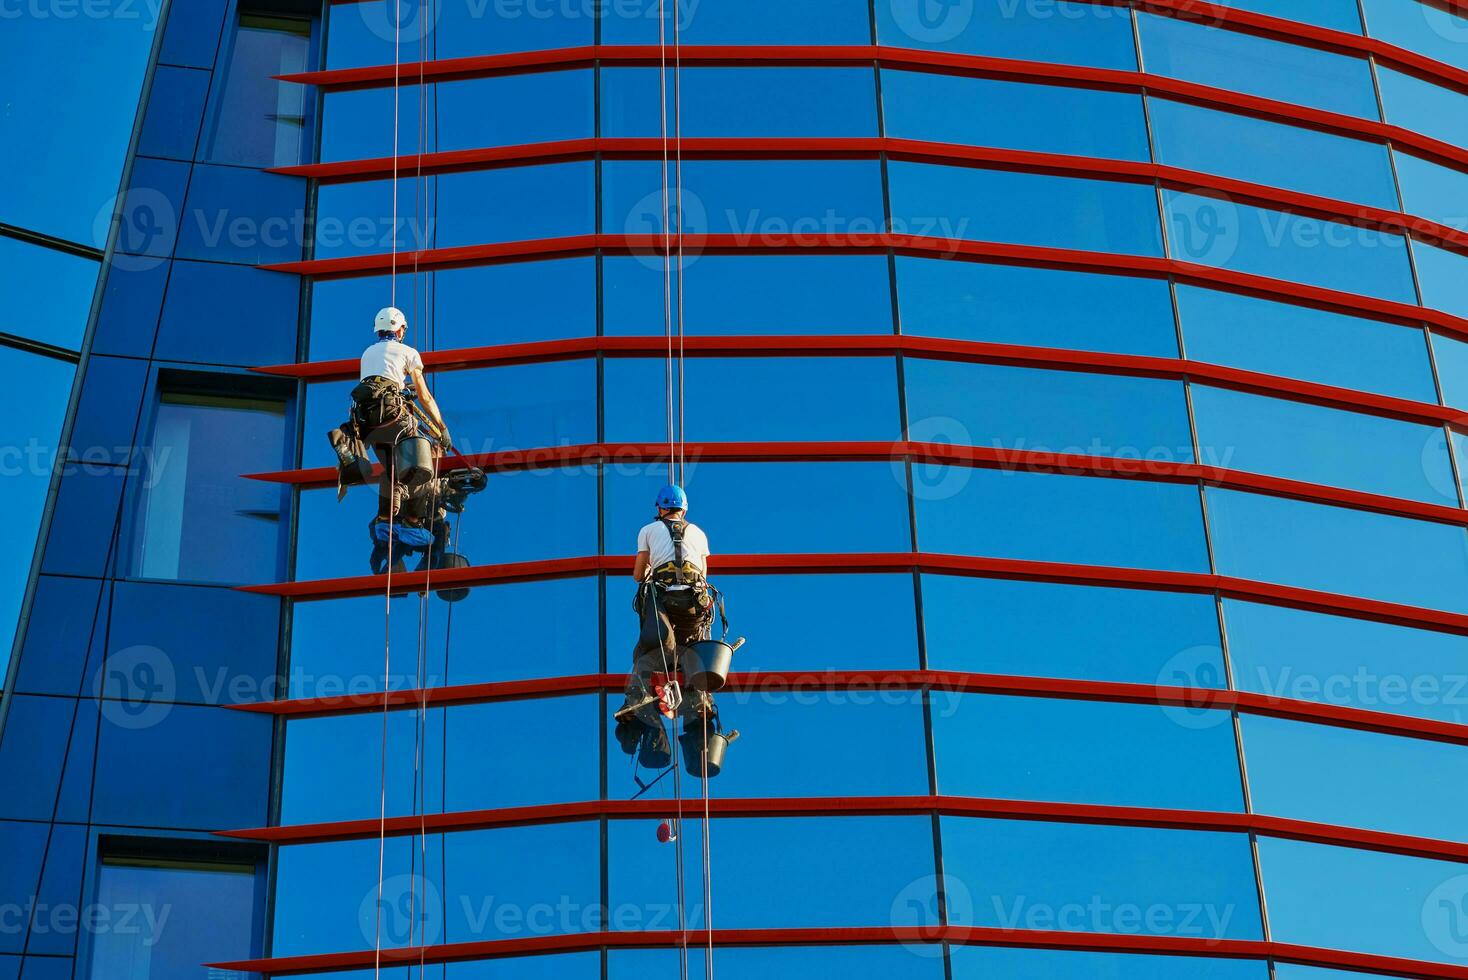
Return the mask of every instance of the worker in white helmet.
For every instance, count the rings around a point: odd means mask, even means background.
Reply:
[[[376,315],[374,329],[377,340],[363,352],[360,362],[359,383],[352,391],[352,419],[362,443],[371,447],[384,469],[377,521],[389,521],[396,513],[406,490],[392,486],[393,449],[402,439],[418,434],[418,426],[404,396],[404,388],[410,385],[425,415],[438,429],[437,436],[444,452],[452,449],[451,437],[423,375],[424,363],[419,352],[403,342],[407,327],[405,315],[395,307],[386,307]]]

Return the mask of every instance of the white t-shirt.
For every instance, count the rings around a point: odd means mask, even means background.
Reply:
[[[366,349],[362,355],[359,376],[360,381],[377,375],[394,381],[400,388],[405,385],[408,369],[415,369],[421,372],[424,368],[423,360],[417,350],[394,339],[384,339]]]
[[[649,570],[655,569],[675,559],[675,551],[671,533],[661,521],[655,521],[641,528],[638,536],[637,553],[649,552]],[[707,575],[707,560],[710,553],[708,540],[704,532],[694,524],[687,523],[683,537],[683,558]]]

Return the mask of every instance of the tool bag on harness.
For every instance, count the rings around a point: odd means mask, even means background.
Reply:
[[[353,418],[364,435],[378,428],[398,422],[406,415],[408,408],[401,389],[389,379],[374,375],[362,381],[351,392]]]

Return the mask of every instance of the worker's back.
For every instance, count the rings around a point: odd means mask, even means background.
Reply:
[[[389,336],[381,339],[363,352],[360,362],[359,380],[377,377],[386,378],[400,388],[405,385],[409,370],[422,371],[424,366],[421,356],[417,350]]]
[[[676,551],[672,533],[665,522],[660,519],[643,526],[638,535],[637,553],[647,552],[649,556],[649,569],[655,571],[661,567],[675,561]],[[696,525],[685,521],[683,534],[682,551],[683,560],[697,569],[700,574],[706,575],[710,547],[708,539],[703,530]]]

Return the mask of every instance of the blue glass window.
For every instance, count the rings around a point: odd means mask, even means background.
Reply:
[[[1468,287],[1465,283],[1465,275],[1468,271],[1468,257],[1462,253],[1414,241],[1413,249],[1424,305],[1461,317],[1468,318]]]
[[[296,360],[298,314],[302,281],[297,277],[228,263],[174,261],[153,354],[158,359],[253,367],[271,363],[288,363]]]
[[[1196,384],[1191,386],[1200,455],[1205,464],[1435,503],[1456,504],[1458,499],[1443,428]]]
[[[686,255],[682,277],[684,334],[832,334],[891,333],[892,307],[887,258],[881,255],[750,255]],[[607,256],[603,260],[604,331],[610,335],[661,335],[664,331],[664,279],[660,257]]]
[[[1390,123],[1460,147],[1468,146],[1468,113],[1464,112],[1465,94],[1405,73],[1380,65],[1377,70],[1386,120]]]
[[[907,257],[896,258],[899,300],[903,333],[988,342],[1174,357],[1179,353],[1168,284],[1162,280],[1047,269]]]
[[[1361,20],[1354,0],[1228,0],[1227,6],[1349,33],[1361,33]]]
[[[979,3],[933,3],[929,0],[894,0],[876,4],[878,42],[895,47],[947,50],[1021,60],[1083,65],[1133,71],[1137,68],[1129,12],[1123,8],[1062,0],[1054,4],[1019,6]]]
[[[788,245],[816,240],[834,233],[876,238],[884,228],[880,165],[875,161],[722,161],[690,160],[683,163],[683,206],[685,235],[734,234],[745,240],[764,235]],[[657,161],[610,161],[602,166],[603,230],[610,234],[660,234],[662,230],[662,197],[661,164]],[[643,259],[661,269],[660,256],[647,256]]]
[[[221,68],[220,92],[213,110],[213,128],[204,157],[208,161],[258,167],[284,166],[302,163],[309,149],[308,89],[303,85],[278,80],[275,76],[305,71],[310,60],[312,23],[308,18],[240,11],[233,31],[226,64]]]
[[[509,701],[429,709],[424,721],[414,708],[387,712],[387,806],[389,815],[464,811],[590,799],[598,796],[596,728],[600,720],[600,699],[587,696]],[[290,720],[287,726],[281,821],[287,824],[360,819],[379,812],[382,788],[383,711],[369,710],[358,714]],[[528,765],[516,748],[525,732],[536,731],[537,751],[550,765]],[[418,735],[422,731],[421,774],[415,778]],[[426,788],[417,800],[414,795],[420,781]]]
[[[1461,925],[1462,902],[1468,883],[1462,864],[1265,837],[1258,838],[1258,851],[1273,941],[1436,961],[1460,962],[1468,951]]]
[[[1442,402],[1452,406],[1468,407],[1468,342],[1449,335],[1433,332],[1431,343],[1442,391]]]
[[[1232,727],[1226,710],[1212,710],[1216,718],[1189,719],[1192,724],[1180,724],[1170,707],[935,691],[931,696],[939,793],[946,795],[1224,811],[1243,810],[1242,786]]]
[[[1033,980],[1042,976],[1048,980],[1097,980],[1101,978],[1124,977],[1128,980],[1269,980],[1269,965],[1263,961],[1232,960],[1209,957],[1187,957],[974,946],[954,946],[950,952],[954,980]]]
[[[1207,571],[1197,487],[1187,485],[1120,479],[921,465],[913,468],[921,551],[1068,563],[1190,571]]]
[[[0,772],[12,789],[0,803],[0,817],[44,821],[52,819],[57,800],[57,786],[68,758],[70,737],[77,720],[77,702],[71,698],[16,695],[9,700],[6,728],[0,735]]]
[[[149,60],[157,17],[125,0],[105,0],[78,17],[78,11],[12,10],[0,41],[0,91],[28,93],[24,99],[9,100],[0,121],[0,144],[27,149],[8,164],[0,221],[97,247],[105,245],[106,217],[99,218],[99,208],[116,193],[137,112],[141,86]],[[78,71],[75,57],[80,50],[87,53],[86,71]]]
[[[193,160],[201,128],[206,99],[212,76],[211,72],[163,64],[155,69],[142,130],[139,137],[138,152],[146,155],[181,160]]]
[[[1126,160],[1149,160],[1146,123],[1139,94],[906,71],[884,70],[881,76],[885,134],[890,137]],[[976,104],[985,107],[982,115],[971,111]]]
[[[1223,605],[1234,684],[1240,689],[1282,698],[1290,698],[1460,723],[1468,710],[1468,676],[1462,667],[1468,660],[1468,637],[1225,598]]]
[[[1273,302],[1245,295],[1179,284],[1176,293],[1187,356],[1199,361],[1428,402],[1437,401],[1432,370],[1421,330],[1292,304]]]
[[[1388,149],[1385,144],[1349,138],[1154,96],[1148,105],[1158,163],[1396,211],[1397,201]]]
[[[1458,818],[1468,800],[1468,747],[1438,742],[1245,714],[1241,714],[1240,723],[1249,776],[1252,807],[1259,812],[1299,819],[1439,839],[1463,840],[1465,833]]]
[[[418,643],[422,635],[426,655],[423,670],[426,686],[462,685],[528,678],[590,674],[599,671],[598,580],[592,577],[476,587],[453,607],[452,620],[436,600],[414,610],[411,604],[398,603],[388,621],[391,629],[389,685],[393,690],[419,687]],[[289,698],[340,696],[382,690],[383,597],[367,597],[295,603],[292,614]],[[487,645],[482,639],[492,631],[497,642]],[[534,649],[533,657],[512,653]]]
[[[29,617],[14,687],[17,692],[74,696],[82,686],[87,659],[92,656],[101,656],[102,643],[98,634],[105,636],[105,604],[99,606],[101,585],[100,581],[57,576],[39,576]]]
[[[691,459],[685,482],[690,496],[690,515],[708,534],[714,555],[727,554],[906,552],[912,548],[902,466],[883,463],[701,463]],[[605,480],[607,553],[632,555],[638,530],[656,516],[653,505],[657,491],[668,479],[666,465],[609,466]],[[805,499],[821,501],[823,518],[818,522],[802,522],[796,540],[770,516],[783,512],[787,489],[798,486]]]
[[[136,927],[96,928],[90,944],[90,977],[103,980],[124,976],[144,978],[183,976],[199,971],[199,963],[253,958],[262,954],[259,919],[263,903],[263,883],[258,879],[256,863],[203,860],[142,859],[130,856],[115,858],[103,857],[96,879],[95,907],[105,910],[141,909]]]
[[[160,392],[147,455],[147,479],[138,500],[132,536],[132,574],[145,578],[245,583],[279,578],[286,494],[279,485],[247,480],[239,474],[283,468],[287,462],[286,432],[288,421],[285,401],[275,398],[226,396],[182,386]]]
[[[941,819],[950,923],[1015,930],[1053,930],[1135,935],[1168,935],[1198,939],[1259,939],[1262,932],[1249,838],[1242,834],[966,818]]]
[[[1218,573],[1431,608],[1468,612],[1468,537],[1462,527],[1210,487],[1206,494]]]
[[[299,260],[303,253],[306,194],[306,180],[237,166],[195,165],[189,173],[187,205],[179,225],[176,255],[181,258],[254,265]],[[151,255],[168,240],[148,234]],[[385,218],[382,223],[382,234],[392,223]],[[136,218],[133,227],[142,231]],[[324,230],[317,224],[317,236]]]
[[[404,84],[397,92],[399,154],[426,152],[459,150],[589,137],[594,134],[592,73],[584,70],[536,73],[464,80],[428,85],[421,95],[417,85]],[[391,157],[393,126],[383,124],[393,116],[394,90],[390,86],[366,89],[329,92],[324,97],[320,160],[345,160]],[[495,112],[480,111],[483,105],[494,105]],[[412,173],[412,165],[402,164],[403,172]],[[546,105],[554,105],[555,111],[545,112]]]
[[[800,976],[838,975],[845,980],[940,980],[945,975],[939,948],[935,945],[930,956],[914,956],[914,946],[721,947],[713,953],[718,975],[728,980],[765,980],[773,976]],[[628,950],[612,949],[608,956],[608,980],[637,980],[650,976],[664,976],[680,972],[679,949]],[[704,950],[689,948],[689,974],[696,975],[705,969]]]
[[[0,282],[8,296],[7,308],[0,318],[0,332],[35,340],[74,350],[79,349],[86,329],[100,264],[94,259],[83,257],[0,235]]]
[[[716,882],[716,923],[719,928],[854,926],[892,926],[895,901],[911,898],[926,908],[934,896],[932,822],[927,817],[850,817],[827,819],[797,818],[717,819],[711,832],[712,881]],[[654,820],[616,821],[608,825],[611,923],[612,930],[677,929],[675,903],[676,865],[669,848],[656,841]],[[750,856],[779,853],[783,876],[809,884],[794,901],[771,896],[768,863]],[[700,823],[686,819],[682,826],[685,852],[700,853]],[[700,895],[702,867],[698,861],[686,862],[686,894]],[[702,928],[701,903],[688,903],[689,927]],[[921,913],[901,925],[934,925],[933,915]]]
[[[405,63],[421,58],[442,59],[590,45],[595,39],[593,8],[579,4],[541,5],[530,3],[506,3],[490,8],[475,0],[401,0],[365,0],[361,3],[331,9],[327,46],[327,66],[333,68],[393,64],[396,51]],[[646,14],[646,6],[639,5],[639,13]]]
[[[1375,119],[1379,117],[1369,64],[1366,60],[1202,24],[1190,20],[1139,12],[1138,19],[1145,71],[1205,85],[1324,110]]]
[[[679,8],[670,2],[664,4],[665,17],[664,32],[670,43],[673,36],[673,10],[679,10],[679,32],[683,44],[866,44],[871,42],[868,7],[862,0],[809,0],[796,6],[777,0],[700,0],[699,4],[684,2]],[[658,44],[658,0],[625,0],[604,5],[601,26],[603,44]]]
[[[594,225],[592,165],[586,162],[458,173],[425,179],[422,196],[413,177],[399,180],[396,241],[399,249],[454,246],[557,237],[589,233]],[[392,252],[394,240],[392,189],[388,180],[322,186],[318,192],[318,216],[314,232],[317,258]]]
[[[684,137],[825,137],[877,135],[876,91],[872,71],[867,68],[738,68],[696,67],[683,69],[678,76],[668,71],[667,93],[675,93],[675,78],[681,87],[681,120],[674,118],[673,94],[668,94],[668,132],[673,134],[680,123]],[[662,132],[659,116],[662,95],[656,68],[608,68],[601,72],[602,135],[609,137],[656,137]]]
[[[1239,204],[1226,199],[1165,190],[1164,197],[1172,256],[1184,261],[1412,304],[1416,298],[1404,237],[1369,228]]]
[[[1191,687],[1225,687],[1215,600],[1211,596],[926,574],[922,578],[924,625],[928,666],[933,669],[1027,676],[1061,677]]]
[[[1418,156],[1397,149],[1394,156],[1404,210],[1411,215],[1425,218],[1462,230],[1468,229],[1468,217],[1457,204],[1468,194],[1468,172],[1439,164]]]
[[[397,291],[410,320],[407,341],[426,351],[588,336],[596,334],[596,268],[592,258],[540,261],[399,274]],[[310,359],[356,358],[373,341],[372,320],[377,310],[391,301],[392,291],[388,275],[313,282],[311,289]]]
[[[1368,32],[1373,37],[1459,68],[1468,68],[1468,51],[1463,44],[1468,38],[1468,19],[1438,3],[1413,0],[1363,0]]]
[[[946,428],[944,441],[1009,450],[1091,455],[1153,461],[1193,462],[1193,451],[1183,384],[1177,381],[905,357],[904,362],[908,419],[915,438]]]
[[[1162,254],[1154,189],[1149,185],[955,167],[894,162],[889,165],[894,232],[949,241],[976,240],[1145,255]]]
[[[896,365],[891,357],[816,358],[812,357],[694,358],[684,358],[681,368],[685,438],[695,441],[840,441],[895,440],[900,434]],[[610,358],[605,361],[605,439],[614,442],[655,442],[666,436],[665,398],[667,361],[655,358]],[[741,397],[739,412],[729,412],[730,400],[762,391],[772,397]]]

